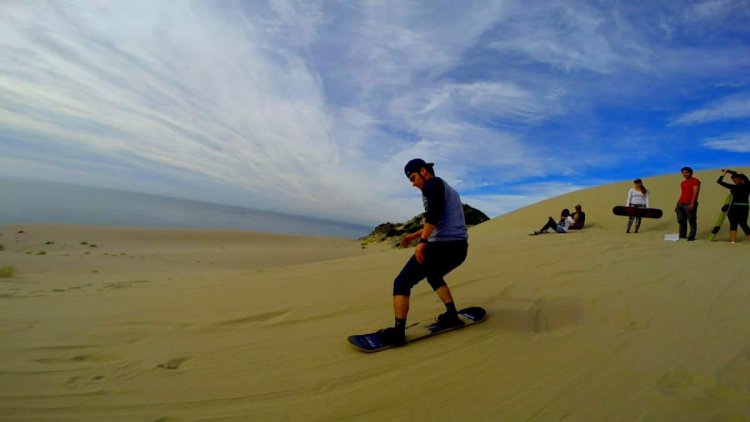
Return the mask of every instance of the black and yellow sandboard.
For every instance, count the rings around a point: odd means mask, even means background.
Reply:
[[[721,228],[721,226],[726,217],[728,211],[731,205],[732,200],[732,196],[730,193],[726,198],[726,199],[721,209],[721,211],[717,219],[716,223],[712,229],[710,234],[707,240],[714,241],[716,234],[718,234]]]

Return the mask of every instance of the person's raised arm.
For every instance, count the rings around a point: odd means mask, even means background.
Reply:
[[[734,186],[724,181],[724,176],[728,173],[732,171],[730,170],[723,169],[721,173],[721,174],[717,180],[717,183],[722,186],[726,188],[730,189]]]

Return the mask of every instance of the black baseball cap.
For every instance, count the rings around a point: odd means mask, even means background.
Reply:
[[[434,163],[428,163],[420,158],[416,158],[409,161],[404,167],[404,171],[407,177],[408,178],[411,173],[418,173],[422,167],[427,168],[432,174],[432,168],[434,165]]]

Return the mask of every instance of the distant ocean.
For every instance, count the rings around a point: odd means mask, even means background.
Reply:
[[[309,236],[330,236],[356,239],[370,233],[372,227],[234,206],[193,200],[52,182],[36,181],[0,177],[0,224],[23,224],[40,223],[125,226],[138,227],[223,229]]]

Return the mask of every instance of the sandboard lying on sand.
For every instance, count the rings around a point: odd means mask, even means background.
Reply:
[[[465,325],[457,327],[442,327],[434,320],[423,321],[414,323],[407,326],[405,339],[407,344],[411,342],[458,329],[468,327],[482,322],[486,316],[486,310],[480,307],[468,307],[458,311],[459,317]],[[361,351],[370,353],[379,351],[394,347],[393,345],[385,344],[381,341],[378,331],[360,335],[353,335],[348,337],[348,342],[354,347]]]
[[[622,216],[637,217],[648,218],[652,218],[657,219],[662,217],[663,213],[661,209],[649,208],[641,208],[622,206],[615,206],[612,211],[614,215]]]

